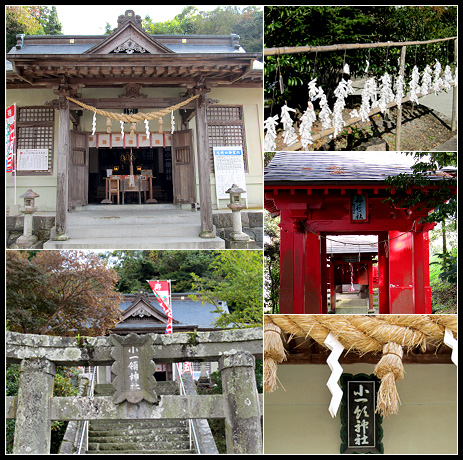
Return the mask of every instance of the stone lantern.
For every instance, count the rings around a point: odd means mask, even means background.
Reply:
[[[232,210],[232,221],[233,231],[230,235],[230,239],[237,241],[249,241],[251,237],[242,231],[241,214],[239,212],[247,206],[242,202],[241,194],[246,191],[234,184],[224,193],[228,193],[230,196],[230,203],[226,206]]]
[[[38,198],[40,195],[36,193],[31,189],[27,189],[27,191],[19,197],[24,199],[24,206],[20,208],[20,212],[24,214],[24,224],[23,235],[17,239],[16,244],[18,247],[25,248],[33,246],[38,240],[37,236],[32,234],[33,225],[33,221],[32,216],[37,210],[35,207],[35,198]]]

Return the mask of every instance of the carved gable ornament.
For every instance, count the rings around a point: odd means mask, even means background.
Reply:
[[[111,34],[104,38],[101,42],[83,54],[175,54],[172,50],[165,46],[157,40],[153,38],[142,29],[140,17],[135,15],[132,10],[126,11],[125,16],[121,15],[118,20],[118,28]]]
[[[138,53],[147,53],[146,49],[139,45],[133,40],[129,38],[127,41],[120,45],[115,48],[112,52],[113,53],[125,53],[129,54]]]

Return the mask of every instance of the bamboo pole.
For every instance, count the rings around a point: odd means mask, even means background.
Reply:
[[[401,142],[401,133],[402,111],[402,107],[401,105],[398,109],[396,125],[396,133],[395,146],[395,150],[399,151],[400,150]],[[406,49],[406,45],[401,48],[399,76],[400,75],[404,76],[405,74],[405,63]]]
[[[328,52],[344,50],[385,47],[398,46],[405,46],[420,45],[452,40],[456,40],[458,37],[448,37],[448,38],[428,40],[426,41],[391,42],[356,44],[340,44],[321,46],[306,46],[288,47],[264,48],[264,56],[269,56],[289,54],[307,53],[314,52]]]

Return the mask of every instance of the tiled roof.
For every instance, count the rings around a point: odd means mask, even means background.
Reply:
[[[353,183],[366,182],[384,182],[387,176],[396,176],[402,173],[411,174],[411,167],[414,163],[414,157],[400,152],[339,152],[334,153],[328,152],[277,152],[265,170],[264,178],[266,183],[305,182],[313,184],[331,182]],[[438,180],[443,176],[433,175],[429,177]]]
[[[374,235],[327,235],[326,250],[327,254],[349,254],[368,253],[378,253],[378,237]]]

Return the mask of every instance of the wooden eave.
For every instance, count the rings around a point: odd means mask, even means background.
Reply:
[[[50,54],[30,55],[7,55],[8,60],[12,62],[13,70],[6,74],[7,89],[36,87],[56,89],[64,84],[77,88],[92,87],[122,86],[128,83],[138,83],[145,87],[162,86],[183,86],[189,88],[195,86],[200,81],[211,87],[220,85],[231,86],[249,86],[254,87],[262,85],[262,71],[252,70],[252,64],[258,55],[249,53],[218,53],[196,54],[186,53],[178,54],[139,54],[135,55],[107,54],[54,55]]]

